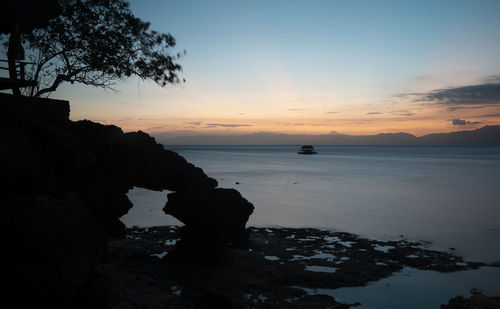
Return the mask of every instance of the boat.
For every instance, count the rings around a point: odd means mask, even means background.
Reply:
[[[314,147],[311,145],[304,145],[303,147],[302,145],[300,152],[299,150],[298,154],[318,154],[316,153],[318,152],[314,151]]]

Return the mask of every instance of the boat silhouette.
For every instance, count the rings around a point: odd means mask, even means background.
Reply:
[[[314,147],[311,145],[304,145],[303,147],[302,145],[300,152],[299,150],[298,154],[318,154],[316,153],[318,152],[314,151]]]

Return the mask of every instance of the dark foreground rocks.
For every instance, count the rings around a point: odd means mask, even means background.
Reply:
[[[112,279],[110,288],[117,302],[113,304],[113,308],[208,308],[201,305],[210,297],[234,308],[355,308],[355,304],[342,304],[331,296],[314,293],[315,289],[330,289],[362,286],[389,276],[405,267],[446,272],[478,268],[483,264],[464,261],[461,257],[448,253],[428,250],[420,243],[403,240],[386,242],[364,239],[348,233],[310,229],[252,228],[248,245],[232,247],[228,250],[231,257],[230,262],[209,265],[202,263],[204,255],[198,255],[199,263],[181,263],[171,256],[180,235],[180,228],[173,226],[147,228],[132,228],[127,231],[126,239],[111,242],[109,259],[103,267]]]
[[[69,193],[56,197],[47,195],[26,197],[15,197],[3,202],[1,209],[3,219],[0,228],[2,248],[2,262],[0,266],[2,270],[2,303],[11,308],[24,308],[36,303],[58,308],[69,306],[75,308],[103,308],[106,304],[106,283],[94,273],[100,258],[106,254],[106,244],[101,226],[85,205],[81,197],[74,193]]]
[[[441,309],[496,309],[500,308],[500,297],[489,297],[473,291],[473,295],[469,298],[466,298],[462,296],[458,296],[450,300],[448,304],[444,305],[441,305]]]
[[[32,100],[25,97],[0,94],[0,198],[2,254],[0,260],[2,279],[9,288],[0,290],[0,307],[26,307],[30,306],[60,308],[95,308],[108,306],[105,281],[98,271],[98,262],[106,257],[106,247],[109,237],[123,237],[126,228],[119,219],[133,206],[126,194],[133,186],[154,190],[168,190],[176,192],[170,198],[176,202],[168,209],[188,225],[183,247],[194,248],[201,240],[207,248],[215,248],[213,256],[223,255],[226,244],[246,241],[245,224],[254,207],[236,191],[219,189],[215,180],[177,154],[166,149],[143,131],[126,133],[116,126],[100,124],[85,120],[74,122],[69,120],[70,107],[67,101],[43,99]],[[210,233],[215,237],[201,237]]]

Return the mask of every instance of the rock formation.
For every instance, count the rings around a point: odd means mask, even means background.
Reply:
[[[451,299],[448,304],[444,304],[439,307],[442,309],[496,309],[500,308],[500,297],[490,297],[473,291],[473,294],[468,298],[461,296],[457,296]]]
[[[204,172],[177,154],[167,150],[144,132],[123,133],[117,126],[99,124],[86,120],[74,122],[69,120],[69,103],[65,101],[42,99],[34,101],[25,97],[0,94],[0,201],[3,221],[1,237],[5,245],[0,266],[5,280],[11,283],[11,289],[0,292],[0,305],[9,305],[9,301],[48,304],[52,307],[77,307],[75,301],[85,307],[105,306],[105,301],[94,298],[103,290],[96,271],[96,265],[104,256],[108,237],[116,237],[123,234],[125,225],[118,219],[133,206],[125,194],[134,186],[154,190],[167,189],[176,193],[170,194],[166,211],[187,224],[182,246],[192,248],[205,234],[217,235],[211,242],[204,242],[205,246],[221,248],[229,243],[243,242],[246,238],[245,224],[254,207],[235,190],[217,188],[217,181],[206,176]],[[15,297],[19,291],[31,297]]]
[[[181,240],[176,244],[175,253],[180,256],[182,260],[188,260],[196,262],[203,262],[207,260],[224,258],[226,246],[244,243],[249,238],[245,225],[254,207],[234,189],[226,189],[206,187],[205,188],[195,187],[190,189],[178,191],[168,195],[168,201],[164,209],[165,213],[173,215],[185,224],[180,233]]]

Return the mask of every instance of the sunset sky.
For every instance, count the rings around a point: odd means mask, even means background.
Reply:
[[[177,40],[176,52],[186,50],[187,54],[180,59],[186,83],[164,88],[133,78],[117,85],[118,94],[100,89],[73,85],[62,86],[52,97],[71,100],[72,120],[87,119],[120,126],[126,131],[141,130],[154,134],[165,131],[171,136],[205,134],[237,134],[259,132],[272,132],[306,134],[325,134],[333,131],[348,134],[372,134],[384,132],[408,132],[416,135],[472,129],[491,124],[500,124],[500,1],[198,1],[158,1],[136,0],[131,2],[131,9],[137,17],[151,22],[152,29],[171,33]]]

